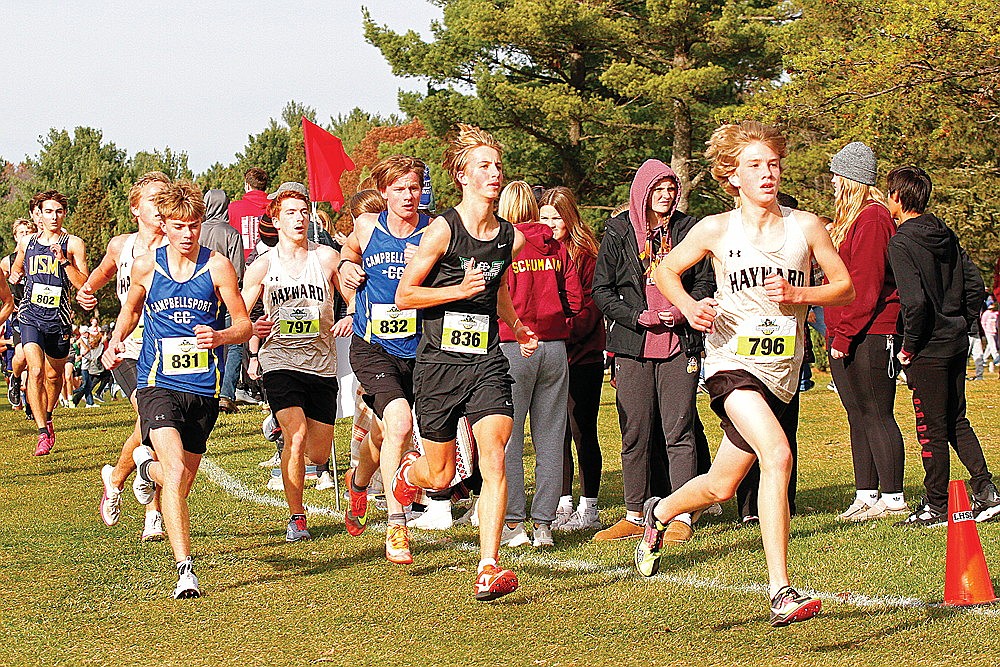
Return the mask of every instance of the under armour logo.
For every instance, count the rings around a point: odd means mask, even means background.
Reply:
[[[740,257],[742,251],[738,250],[731,250],[733,249],[729,250],[729,257]]]
[[[161,420],[165,420],[165,414],[160,414],[155,416],[155,420],[159,421]]]

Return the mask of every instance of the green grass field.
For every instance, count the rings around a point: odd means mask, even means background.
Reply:
[[[819,373],[816,389],[802,396],[798,515],[793,519],[789,561],[794,584],[824,594],[824,613],[810,622],[773,630],[766,622],[765,578],[758,530],[734,528],[733,502],[721,518],[703,521],[692,542],[665,557],[659,576],[643,580],[631,565],[634,542],[593,544],[586,535],[558,535],[555,549],[502,551],[501,558],[518,572],[522,588],[494,604],[475,603],[470,592],[477,560],[476,533],[470,528],[416,534],[414,566],[391,566],[383,558],[384,530],[375,524],[361,538],[350,538],[334,510],[334,492],[307,491],[307,503],[326,508],[310,517],[311,543],[285,544],[282,494],[264,490],[267,472],[255,465],[272,451],[259,435],[260,412],[246,408],[238,415],[221,417],[191,498],[193,542],[204,597],[186,602],[169,599],[175,579],[168,545],[140,543],[141,509],[127,489],[121,524],[107,529],[98,516],[101,465],[113,461],[134,417],[123,401],[96,409],[58,410],[56,448],[49,457],[33,458],[34,427],[4,403],[0,416],[0,665],[414,665],[792,664],[815,665],[979,665],[997,654],[1000,607],[974,610],[942,609],[946,530],[900,530],[885,522],[845,527],[834,518],[852,499],[853,479],[845,416],[836,396],[824,389],[829,377]],[[607,525],[622,516],[619,428],[611,389],[607,387],[600,417],[605,462],[600,515]],[[994,470],[1000,469],[997,410],[1000,406],[1000,381],[970,383],[970,414]],[[907,442],[907,500],[919,500],[922,476],[908,392],[901,386],[896,411]],[[981,538],[1000,591],[1000,523],[980,525]],[[237,499],[216,482],[224,475],[253,493],[250,499]],[[337,429],[342,471],[346,459],[349,424]],[[719,440],[715,419],[705,418],[713,444]],[[955,460],[953,478],[963,471]]]

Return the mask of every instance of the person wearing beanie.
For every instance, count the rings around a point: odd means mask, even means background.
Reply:
[[[607,349],[615,355],[616,400],[622,437],[623,480],[626,517],[594,536],[597,541],[623,539],[642,535],[642,504],[652,495],[663,495],[668,488],[676,490],[698,473],[695,399],[704,337],[690,326],[679,309],[658,290],[653,281],[654,270],[672,248],[682,241],[695,224],[697,219],[677,210],[681,183],[672,169],[660,160],[650,159],[641,164],[631,184],[629,209],[610,219],[597,256],[591,296],[608,321]],[[710,297],[716,289],[709,259],[703,259],[683,273],[684,288],[698,299]],[[684,513],[674,517],[665,538],[669,542],[687,542],[693,535],[691,514]],[[669,481],[663,480],[664,458],[668,463]],[[657,423],[662,430],[654,432]]]
[[[863,143],[851,142],[831,159],[832,180],[835,192],[835,215],[830,237],[849,272],[856,291],[856,299],[848,305],[826,308],[827,338],[831,370],[848,418],[856,491],[854,500],[839,516],[839,520],[857,522],[909,513],[903,497],[904,446],[901,433],[893,412],[898,371],[895,356],[901,342],[897,332],[899,300],[893,275],[888,262],[888,244],[896,229],[884,196],[876,187],[876,163],[873,151]]]

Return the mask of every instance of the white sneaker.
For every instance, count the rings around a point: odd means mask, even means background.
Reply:
[[[454,525],[471,525],[474,527],[478,527],[479,523],[478,510],[478,497],[473,499],[470,508],[458,519],[454,521]]]
[[[110,465],[105,465],[102,469],[101,473],[104,491],[100,505],[100,512],[102,519],[108,527],[113,526],[117,524],[120,518],[121,509],[120,504],[121,489],[117,488],[112,482],[111,476],[114,470],[114,466]]]
[[[178,580],[173,595],[174,599],[188,599],[200,597],[199,581],[193,571],[193,563],[189,557],[186,561],[178,564]]]
[[[275,451],[271,458],[263,461],[259,462],[258,466],[262,468],[280,468],[281,464],[281,458],[279,452]]]
[[[714,503],[703,510],[703,514],[714,516],[721,516],[723,513],[723,509],[720,503]]]
[[[567,507],[559,506],[556,511],[554,520],[550,526],[552,530],[559,530],[561,526],[568,522],[573,515],[572,507]]]
[[[237,389],[235,393],[235,402],[239,405],[258,405],[259,401],[242,389]]]
[[[449,530],[453,525],[453,520],[451,512],[451,504],[450,500],[442,500],[428,499],[426,505],[425,511],[418,517],[408,524],[411,527],[426,530]]]
[[[596,511],[581,513],[578,511],[574,511],[569,520],[557,529],[562,532],[582,530],[599,530],[603,528]]]
[[[140,444],[133,452],[132,457],[137,469],[132,485],[133,491],[137,501],[143,505],[148,505],[153,499],[155,488],[155,484],[153,481],[144,479],[137,470],[142,468],[142,462],[153,460],[152,453],[149,447]]]
[[[551,526],[544,524],[536,524],[533,529],[533,537],[532,544],[534,548],[546,547],[550,547],[554,546]]]
[[[165,536],[162,514],[158,511],[150,511],[145,514],[144,528],[140,539],[145,542],[158,541],[162,541]]]
[[[531,544],[531,540],[528,535],[524,526],[524,522],[517,522],[515,528],[510,528],[505,522],[503,526],[500,545],[513,548]]]
[[[905,504],[900,508],[893,509],[888,507],[881,497],[875,504],[859,512],[855,513],[849,517],[849,521],[855,522],[859,522],[896,516],[908,516],[911,510]]]
[[[838,515],[838,520],[843,521],[855,521],[854,517],[870,510],[876,503],[869,503],[863,500],[856,498],[854,501],[845,511]]]
[[[326,490],[335,488],[336,484],[334,479],[330,471],[326,470],[321,473],[316,482],[315,487],[316,490]]]
[[[272,471],[272,473],[266,484],[267,489],[276,491],[280,491],[284,490],[283,479],[280,468]]]

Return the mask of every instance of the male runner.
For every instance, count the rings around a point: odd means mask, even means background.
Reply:
[[[12,238],[15,244],[15,250],[0,261],[0,271],[5,283],[9,283],[9,287],[15,303],[15,311],[8,320],[6,326],[10,331],[13,350],[10,373],[7,379],[8,387],[8,398],[11,405],[16,409],[22,407],[22,396],[21,381],[26,365],[20,333],[20,326],[16,311],[17,307],[24,295],[24,277],[10,283],[13,264],[17,254],[16,248],[22,241],[27,239],[38,230],[36,226],[32,221],[20,217],[12,225]]]
[[[395,498],[404,506],[411,504],[419,489],[443,489],[451,484],[455,471],[457,425],[461,415],[467,416],[479,448],[479,462],[483,483],[479,506],[481,556],[474,590],[477,600],[488,601],[513,592],[519,583],[513,571],[498,567],[497,560],[507,496],[504,449],[512,431],[513,411],[509,365],[499,346],[498,315],[510,326],[526,357],[537,349],[539,339],[517,318],[506,285],[506,271],[525,242],[522,234],[492,212],[502,184],[501,148],[492,136],[476,127],[460,124],[445,153],[444,166],[462,193],[462,201],[433,221],[425,231],[414,257],[406,266],[396,292],[396,306],[401,310],[423,308],[423,336],[418,348],[414,372],[417,415],[425,454],[405,453],[392,482]]]
[[[278,233],[278,244],[251,264],[244,277],[243,299],[249,311],[262,295],[265,315],[255,322],[254,332],[262,341],[258,354],[265,392],[273,415],[277,418],[285,444],[281,454],[283,488],[291,515],[286,528],[286,541],[293,542],[310,538],[303,501],[306,458],[315,463],[327,463],[331,453],[337,406],[337,391],[334,300],[339,254],[329,247],[310,242],[307,237],[310,218],[308,197],[298,191],[286,190],[278,194],[269,204],[269,215]]]
[[[70,286],[79,289],[88,277],[85,244],[79,237],[65,233],[62,226],[67,212],[67,199],[55,190],[38,194],[41,222],[38,233],[20,241],[11,274],[15,280],[25,275],[24,296],[18,309],[22,344],[28,369],[27,397],[38,429],[37,445],[34,456],[48,455],[56,441],[51,413],[59,398],[64,378],[64,367],[69,354],[71,330],[70,305],[67,291]]]
[[[166,242],[161,224],[162,218],[153,200],[160,191],[172,181],[163,172],[153,171],[142,175],[129,190],[130,211],[138,223],[138,231],[113,237],[109,243],[106,254],[78,292],[77,301],[86,310],[92,310],[97,304],[95,293],[117,274],[115,286],[120,303],[124,306],[131,283],[131,268],[135,258],[159,248]],[[133,431],[123,443],[117,464],[102,467],[103,494],[99,507],[102,520],[110,527],[119,522],[121,492],[128,477],[136,469],[131,454],[141,442],[140,422],[136,405],[137,363],[142,344],[143,321],[141,314],[139,324],[124,342],[125,349],[119,356],[122,362],[111,371],[115,380],[136,410],[136,422]],[[162,540],[164,536],[158,493],[146,507],[144,526],[141,536],[142,541]]]
[[[431,218],[418,212],[425,169],[424,163],[416,158],[396,155],[383,160],[372,168],[372,177],[388,208],[379,214],[364,213],[358,217],[342,251],[345,273],[351,272],[353,277],[367,277],[357,292],[350,354],[351,366],[364,390],[363,400],[376,414],[368,439],[360,449],[358,466],[346,473],[350,502],[345,512],[345,524],[350,535],[361,535],[367,522],[367,489],[376,470],[381,469],[383,479],[391,479],[399,464],[405,444],[412,443],[413,366],[420,337],[420,321],[415,309],[401,310],[395,306],[396,291],[408,260],[412,257]],[[404,509],[392,494],[387,494],[388,524],[386,539],[386,558],[392,563],[407,564],[413,563]],[[357,285],[354,279],[347,286]]]
[[[848,273],[817,216],[779,206],[776,201],[786,143],[777,129],[752,121],[722,126],[713,133],[706,156],[712,161],[712,174],[729,195],[740,199],[737,209],[705,218],[671,251],[654,273],[657,286],[695,329],[706,332],[705,375],[713,409],[721,418],[724,437],[709,471],[683,485],[666,498],[651,497],[644,505],[645,531],[634,556],[641,575],[652,576],[658,568],[666,525],[679,514],[698,511],[731,498],[756,459],[760,461],[759,509],[761,530],[768,572],[772,625],[780,626],[810,618],[819,612],[822,602],[801,594],[789,585],[787,566],[789,523],[788,485],[792,463],[788,437],[798,425],[787,407],[796,393],[803,348],[805,317],[808,305],[845,305],[855,297]],[[684,289],[679,275],[709,254],[712,258],[717,282],[716,297],[695,301]],[[813,255],[827,276],[828,285],[808,287]]]
[[[252,326],[239,293],[235,271],[227,258],[198,244],[201,223],[205,210],[201,192],[192,184],[185,182],[165,185],[153,200],[163,219],[161,226],[169,244],[133,260],[129,291],[103,359],[106,368],[113,369],[120,364],[125,340],[143,318],[143,342],[137,366],[138,388],[136,396],[144,444],[135,448],[133,458],[142,484],[133,485],[138,501],[147,505],[152,499],[155,486],[160,486],[165,527],[177,565],[178,581],[173,594],[176,599],[201,596],[190,547],[190,524],[187,498],[218,415],[221,346],[248,340]],[[212,328],[217,322],[220,298],[233,316],[233,326],[219,331]]]

